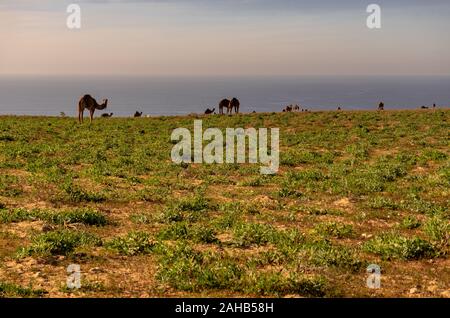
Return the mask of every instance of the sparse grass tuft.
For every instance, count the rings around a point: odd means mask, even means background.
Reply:
[[[343,224],[335,222],[325,222],[323,223],[319,223],[315,228],[316,232],[326,237],[334,237],[339,239],[342,238],[348,238],[353,236],[354,234],[352,225],[347,224]]]
[[[421,222],[415,217],[411,216],[406,216],[402,221],[400,225],[401,228],[408,229],[415,229],[420,227],[421,226]]]
[[[147,254],[151,253],[156,243],[154,242],[149,234],[145,232],[129,232],[126,236],[122,237],[118,237],[113,239],[105,244],[107,248],[114,250],[123,255],[132,256],[142,254]]]
[[[34,289],[30,287],[22,287],[15,284],[2,282],[0,280],[0,298],[4,298],[25,297],[25,298],[32,297],[39,297],[43,296],[46,292],[44,290],[40,289]]]
[[[276,232],[275,228],[272,226],[264,224],[252,223],[240,223],[234,226],[233,231],[235,244],[241,247],[249,247],[252,245],[264,245],[272,241],[275,236]]]
[[[450,223],[448,220],[438,217],[432,217],[424,224],[424,228],[425,232],[429,238],[444,247],[449,245],[450,239]]]
[[[31,256],[35,255],[39,256],[62,255],[68,255],[73,253],[77,247],[86,246],[100,246],[102,243],[101,239],[92,234],[85,232],[72,231],[65,229],[45,233],[35,236],[32,240],[32,244],[28,247],[24,247],[18,250],[18,257]]]
[[[365,243],[364,248],[365,251],[379,255],[384,259],[389,260],[395,259],[414,260],[425,258],[433,258],[437,256],[437,252],[433,245],[427,241],[417,237],[411,238],[407,238],[394,233],[387,233],[379,236]]]
[[[6,210],[0,210],[0,223],[14,223],[24,221],[28,221],[41,220],[60,225],[64,224],[79,223],[92,226],[103,226],[108,224],[106,217],[100,212],[94,210],[81,208],[70,210],[54,211],[34,209],[35,210],[15,209],[10,211]]]

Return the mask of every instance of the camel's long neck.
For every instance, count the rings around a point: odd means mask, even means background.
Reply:
[[[105,101],[103,104],[98,104],[96,101],[95,104],[96,102],[95,108],[96,106],[96,109],[102,110],[106,108],[107,105]]]

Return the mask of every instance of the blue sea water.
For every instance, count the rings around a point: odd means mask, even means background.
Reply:
[[[335,110],[339,105],[342,109],[353,110],[376,109],[379,102],[383,100],[386,109],[416,109],[423,105],[430,106],[434,103],[442,107],[448,107],[450,103],[450,77],[282,77],[261,78],[251,77],[235,78],[143,77],[22,77],[2,76],[0,80],[0,114],[29,115],[45,115],[58,116],[62,112],[69,116],[76,116],[78,99],[85,94],[90,94],[99,101],[104,98],[109,98],[108,110],[96,112],[97,116],[104,112],[113,112],[115,116],[132,116],[137,109],[147,115],[179,115],[193,113],[203,113],[206,108],[214,108],[222,98],[235,97],[241,99],[241,112],[264,112],[281,111],[283,107],[289,104],[298,104],[310,110]]]

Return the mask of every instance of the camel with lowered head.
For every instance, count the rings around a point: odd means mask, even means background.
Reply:
[[[238,99],[237,98],[233,98],[230,102],[231,112],[233,109],[234,108],[236,114],[240,113],[239,112],[240,103]]]
[[[219,114],[224,114],[223,109],[224,108],[226,107],[227,109],[227,114],[232,110],[230,106],[230,100],[228,99],[223,99],[219,104]]]
[[[239,101],[237,98],[234,98],[230,100],[228,99],[223,99],[219,104],[219,114],[224,114],[223,109],[223,108],[227,108],[227,114],[232,114],[234,108],[236,114],[239,113],[240,102]]]
[[[84,120],[83,115],[84,117],[84,110],[88,108],[90,115],[90,122],[92,123],[93,116],[96,109],[101,110],[106,109],[107,107],[108,99],[104,99],[102,103],[103,104],[98,104],[96,100],[90,95],[87,94],[82,97],[79,101],[78,108],[78,119],[81,124]]]

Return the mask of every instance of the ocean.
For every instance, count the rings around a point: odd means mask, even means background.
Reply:
[[[144,115],[179,115],[193,113],[203,113],[206,108],[216,108],[221,98],[236,97],[241,101],[241,112],[280,112],[286,105],[297,104],[312,111],[323,110],[335,110],[338,106],[345,110],[375,110],[380,101],[385,102],[385,109],[417,109],[423,105],[430,106],[434,103],[441,107],[448,107],[450,103],[450,77],[294,77],[268,77],[260,78],[252,77],[236,78],[142,77],[45,77],[1,76],[0,81],[0,115],[42,115],[59,116],[62,111],[68,116],[77,116],[77,101],[83,94],[91,94],[99,102],[104,98],[110,99],[107,110],[95,112],[97,116],[105,112],[113,112],[115,117],[132,116],[135,111],[142,111]]]

